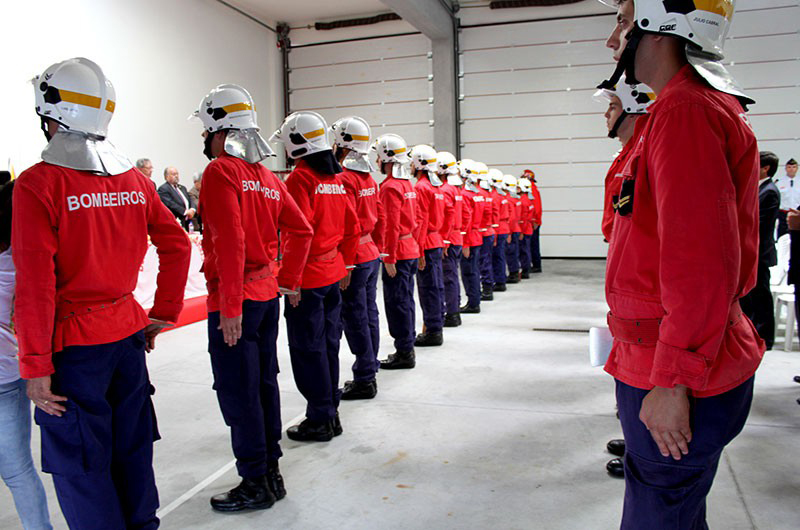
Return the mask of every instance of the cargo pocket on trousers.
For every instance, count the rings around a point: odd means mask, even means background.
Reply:
[[[148,381],[148,392],[149,394],[147,398],[149,407],[151,412],[153,442],[157,441],[161,439],[161,436],[158,427],[158,422],[155,409],[154,404],[152,397],[156,391],[155,387]]]
[[[52,416],[37,408],[34,413],[35,421],[41,428],[42,448],[42,470],[47,473],[69,476],[83,474],[87,471],[84,453],[85,450],[79,420],[79,412],[75,406],[68,402],[65,405],[67,409],[61,417]]]

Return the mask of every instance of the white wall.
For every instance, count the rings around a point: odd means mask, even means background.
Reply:
[[[4,169],[10,156],[18,173],[38,161],[45,143],[34,108],[34,92],[29,80],[54,62],[76,56],[86,56],[101,65],[117,92],[116,112],[110,126],[109,139],[133,160],[142,157],[149,157],[155,166],[154,181],[163,183],[163,167],[173,165],[180,169],[182,182],[190,187],[192,174],[203,169],[207,161],[202,152],[201,125],[186,120],[210,88],[222,83],[239,83],[252,93],[258,109],[260,125],[267,139],[282,119],[282,77],[274,33],[212,0],[70,0],[37,0],[24,2],[3,2],[4,31],[0,33],[0,44],[3,54],[0,99],[4,104],[3,126],[0,130],[0,169]]]

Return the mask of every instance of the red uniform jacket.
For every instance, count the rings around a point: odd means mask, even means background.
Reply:
[[[304,160],[300,159],[286,181],[287,189],[312,227],[314,232],[307,264],[303,270],[301,285],[302,289],[312,289],[330,285],[342,279],[347,273],[346,268],[354,265],[361,232],[356,212],[347,197],[347,193],[340,175],[328,175],[320,173],[311,168]],[[293,244],[293,234],[287,234],[286,245]]]
[[[181,312],[190,259],[190,242],[184,231],[161,201],[151,181],[134,169],[118,175],[102,176],[40,162],[21,174],[13,194],[12,246],[16,272],[15,322],[18,333],[21,376],[27,379],[53,374],[52,355],[69,346],[105,344],[122,340],[149,325],[148,317],[132,295],[148,245],[148,235],[157,249],[160,263],[154,304],[149,316],[174,323]]]
[[[716,395],[736,387],[755,373],[765,349],[750,320],[742,316],[738,300],[756,284],[758,243],[758,198],[759,154],[755,136],[737,99],[709,88],[687,65],[670,81],[648,111],[635,125],[639,136],[622,171],[623,179],[618,211],[609,251],[606,288],[607,299],[613,316],[608,317],[616,340],[605,369],[619,380],[641,389],[687,385],[698,398]],[[651,345],[622,342],[614,324],[619,320],[660,319]],[[631,210],[626,199],[629,189],[634,189]]]
[[[483,229],[484,215],[487,203],[483,194],[478,192],[473,192],[465,187],[462,191],[462,196],[464,200],[465,211],[468,211],[470,215],[470,220],[464,224],[465,232],[465,245],[471,247],[481,246],[483,242],[483,238],[486,233]]]
[[[522,225],[522,233],[525,235],[532,235],[533,231],[533,218],[534,210],[533,201],[526,192],[521,195]]]
[[[422,253],[414,236],[416,229],[417,196],[409,180],[387,177],[380,186],[380,200],[383,205],[385,214],[385,228],[383,238],[384,245],[383,250],[385,263],[393,264],[400,260],[418,259]]]
[[[515,234],[521,233],[523,220],[522,217],[521,197],[513,197],[509,195],[508,200],[509,200],[510,212],[509,224],[511,232]]]
[[[508,194],[501,194],[496,188],[491,191],[493,199],[493,209],[496,212],[493,216],[495,230],[496,234],[501,234],[505,235],[509,234],[509,227],[510,211],[509,198]]]
[[[200,205],[206,230],[203,240],[204,270],[208,288],[208,311],[220,311],[223,316],[230,318],[241,315],[243,300],[268,301],[278,296],[278,286],[293,290],[299,286],[302,271],[307,259],[313,233],[311,227],[284,185],[275,175],[260,164],[250,164],[238,158],[224,154],[207,165],[203,175],[203,184],[200,194]],[[274,268],[278,247],[278,230],[286,237],[292,236],[284,247],[282,265],[276,281]]]
[[[361,228],[359,245],[355,260],[356,265],[379,259],[379,249],[382,245],[381,239],[383,232],[384,214],[382,206],[379,200],[379,187],[370,174],[349,169],[345,169],[340,175],[343,181],[351,203],[357,214]]]
[[[495,228],[497,213],[491,192],[482,188],[478,188],[484,203],[483,214],[481,224],[481,236],[484,237],[495,235]]]
[[[444,195],[445,199],[445,217],[442,234],[445,244],[457,246],[463,246],[462,224],[463,220],[463,198],[458,188],[445,182],[440,189]]]
[[[618,196],[622,179],[621,171],[630,152],[632,147],[635,143],[636,138],[632,137],[623,147],[621,151],[616,156],[609,169],[605,178],[604,189],[605,187],[604,206],[601,229],[606,242],[611,240],[615,215],[614,208],[614,199]]]
[[[535,183],[532,182],[532,188],[531,192],[533,196],[533,207],[534,205],[533,222],[538,226],[542,226],[542,219],[543,207],[541,199],[541,195],[538,188]]]
[[[444,247],[442,232],[445,214],[445,202],[444,195],[440,187],[433,186],[427,177],[420,177],[414,187],[417,197],[417,220],[418,242],[423,250],[427,250]]]

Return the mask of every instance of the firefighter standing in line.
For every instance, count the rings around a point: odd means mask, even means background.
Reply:
[[[493,168],[489,172],[489,181],[492,186],[491,192],[493,203],[493,210],[497,211],[494,226],[496,236],[492,250],[492,274],[494,281],[493,292],[506,292],[507,267],[506,258],[506,248],[510,241],[510,205],[508,193],[505,189],[504,176],[500,170]]]
[[[495,203],[491,191],[492,189],[486,164],[479,162],[474,162],[474,168],[479,178],[479,191],[483,198],[484,205],[483,216],[480,229],[483,241],[480,253],[480,260],[479,264],[482,288],[481,301],[490,301],[494,299],[493,293],[494,282],[492,256],[496,238],[495,230],[499,213],[499,202]]]
[[[214,387],[225,423],[230,427],[232,447],[242,482],[230,491],[211,497],[212,509],[225,512],[268,508],[287,495],[279,468],[281,431],[280,400],[278,381],[277,337],[280,314],[278,291],[294,292],[299,288],[301,272],[307,258],[313,233],[309,224],[281,181],[259,162],[274,154],[259,133],[255,105],[249,93],[239,85],[226,84],[217,87],[204,97],[194,115],[203,122],[204,153],[212,161],[204,170],[200,201],[206,231],[203,240],[204,261],[203,268],[208,288],[208,332],[210,357],[214,379]],[[292,239],[285,245],[281,271],[275,276],[279,231]]]
[[[48,144],[39,163],[19,175],[13,196],[13,257],[17,272],[15,320],[18,333],[21,376],[27,380],[27,393],[36,406],[35,418],[41,429],[43,471],[51,473],[63,514],[70,528],[93,529],[126,528],[157,529],[158,494],[152,465],[153,442],[158,437],[144,352],[153,350],[157,333],[180,315],[190,259],[190,241],[159,198],[152,183],[104,138],[116,105],[114,88],[96,63],[81,57],[54,64],[34,80],[36,107]],[[149,238],[157,248],[160,264],[154,305],[148,316],[132,296]]]
[[[521,197],[521,203],[522,237],[520,244],[521,279],[530,279],[531,257],[531,246],[530,242],[533,231],[533,206],[530,180],[521,176],[518,180]]]
[[[395,352],[379,363],[382,370],[410,369],[415,367],[415,354],[414,350],[415,328],[414,276],[418,268],[418,259],[422,251],[415,237],[417,211],[417,201],[416,194],[410,181],[411,175],[406,165],[409,161],[407,143],[399,135],[385,134],[378,138],[373,147],[376,152],[380,170],[386,177],[380,187],[380,201],[384,208],[385,218],[383,242],[383,269],[382,276],[385,310],[389,331],[394,340]]]
[[[443,275],[442,264],[444,244],[442,234],[442,229],[445,219],[445,201],[441,187],[443,183],[436,172],[437,168],[436,151],[428,145],[417,145],[411,151],[411,167],[418,182],[414,187],[417,197],[417,239],[422,251],[419,259],[418,288],[420,305],[422,309],[424,325],[423,330],[415,339],[415,347],[441,346],[443,342]]]
[[[464,213],[462,218],[464,245],[462,250],[461,269],[462,280],[467,298],[466,304],[460,308],[460,314],[475,314],[480,313],[480,306],[482,298],[480,270],[480,254],[483,250],[483,238],[481,230],[483,225],[484,211],[486,205],[484,197],[479,187],[479,175],[473,160],[465,159],[458,162],[459,174],[464,181],[464,188],[461,192],[463,200],[462,206]]]
[[[347,197],[347,192],[340,176],[341,168],[334,156],[327,136],[328,127],[321,115],[301,110],[287,117],[271,139],[284,145],[288,156],[296,161],[295,168],[285,181],[287,189],[314,230],[309,258],[303,271],[300,293],[288,295],[285,313],[290,354],[296,386],[307,401],[306,418],[300,424],[287,428],[287,435],[291,440],[325,442],[342,433],[338,410],[341,393],[339,386],[339,349],[342,332],[341,309],[342,302],[341,289],[346,289],[355,260],[361,231],[356,213]],[[286,244],[292,244],[293,235],[287,233]]]
[[[616,378],[617,402],[625,439],[625,499],[621,528],[707,528],[706,503],[724,447],[742,431],[752,403],[754,376],[766,348],[750,321],[742,315],[739,299],[755,285],[758,253],[758,209],[759,149],[745,110],[754,101],[744,94],[722,64],[724,40],[733,18],[734,0],[707,1],[687,14],[686,5],[655,0],[606,0],[617,7],[617,24],[607,42],[619,66],[604,86],[615,86],[624,71],[627,84],[647,83],[659,97],[636,124],[636,142],[624,168],[607,267],[606,291],[610,310],[608,321],[615,342],[605,369]]]
[[[457,160],[453,154],[445,151],[439,151],[437,155],[437,170],[439,177],[444,183],[441,188],[445,198],[445,205],[446,218],[443,224],[443,236],[446,247],[443,261],[444,305],[445,309],[444,322],[444,327],[457,327],[461,325],[460,308],[460,292],[459,265],[462,258],[462,251],[464,242],[462,230],[464,219],[463,199],[460,188],[463,184],[457,165]]]
[[[520,283],[520,241],[522,237],[522,207],[520,195],[517,186],[517,179],[511,175],[504,175],[504,188],[508,196],[510,214],[509,219],[510,239],[507,248],[506,256],[507,266],[509,271],[507,279],[507,283],[512,284]]]
[[[533,206],[533,231],[530,242],[531,258],[531,273],[542,273],[542,262],[540,248],[540,230],[542,223],[543,206],[540,192],[536,184],[535,173],[531,170],[524,170],[523,175],[531,182],[531,191]]]
[[[361,230],[355,268],[351,272],[349,284],[342,294],[342,316],[344,331],[351,351],[356,358],[352,368],[354,379],[344,384],[342,400],[373,399],[377,393],[376,375],[379,369],[378,357],[380,337],[379,313],[376,300],[378,278],[380,270],[379,249],[382,245],[383,221],[383,210],[379,200],[379,187],[370,174],[374,169],[368,158],[371,134],[370,126],[360,117],[346,117],[335,122],[331,127],[334,139],[334,152],[343,169],[341,176],[350,200],[358,216]]]

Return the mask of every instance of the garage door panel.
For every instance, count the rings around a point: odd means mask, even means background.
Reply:
[[[512,162],[519,163],[542,164],[559,163],[584,160],[595,161],[610,160],[616,149],[603,139],[595,140],[561,140],[465,144],[462,157],[470,158],[482,161],[491,166],[496,165],[508,164]]]
[[[373,61],[344,65],[330,65],[299,69],[293,69],[291,76],[292,88],[296,90],[301,88],[349,84],[368,82],[379,82],[386,79],[426,78],[430,72],[429,62],[425,56],[381,61]]]
[[[597,211],[586,212],[582,211],[577,212],[561,211],[547,212],[547,230],[548,234],[558,234],[565,235],[594,233],[601,234],[602,209],[602,203],[599,203]],[[592,228],[593,226],[594,230],[586,230]]]
[[[606,65],[563,68],[544,71],[531,70],[466,74],[463,80],[463,91],[466,96],[505,93],[512,91],[545,91],[549,90],[562,91],[568,87],[572,89],[591,89],[610,76],[614,67],[610,62]]]
[[[563,66],[567,64],[604,64],[611,61],[611,52],[600,43],[596,42],[587,43],[583,42],[532,47],[516,47],[476,51],[464,54],[463,61],[464,70],[472,72],[511,69],[526,69]]]
[[[795,61],[775,62],[765,62],[758,64],[748,64],[736,63],[728,67],[730,72],[740,85],[746,89],[751,88],[767,86],[792,86],[797,84],[797,71],[800,66],[800,62]]]
[[[577,24],[573,21],[543,21],[538,23],[506,25],[482,28],[478,30],[467,29],[462,32],[461,49],[467,51],[483,48],[488,48],[514,44],[519,45],[535,44],[607,38],[614,25],[614,19],[613,15],[601,17],[584,19]]]
[[[587,257],[606,258],[608,250],[608,244],[603,241],[602,235],[571,236],[546,234],[547,225],[542,226],[542,233],[540,238],[542,255],[550,257]]]
[[[554,187],[563,188],[590,187],[602,186],[607,172],[611,163],[611,158],[606,162],[601,162],[574,164],[548,164],[532,163],[504,164],[495,166],[505,174],[509,174],[520,177],[525,169],[532,169],[535,173],[539,188],[550,188]]]
[[[572,189],[566,188],[540,188],[542,200],[546,212],[583,210],[587,211],[602,210],[604,195],[604,190],[602,186],[595,187],[577,188]],[[597,229],[593,224],[591,230],[587,233],[594,233]]]
[[[369,104],[379,104],[383,102],[402,101],[428,101],[430,89],[427,79],[418,80],[396,81],[344,87],[327,87],[308,89],[293,90],[291,96],[291,106],[293,110],[320,108],[327,108],[339,106],[353,106]]]
[[[427,39],[420,35],[411,35],[382,39],[374,39],[342,43],[338,43],[292,49],[289,55],[289,61],[291,68],[295,68],[345,63],[352,61],[374,60],[384,58],[391,58],[413,56],[426,56],[430,50],[430,45]]]
[[[414,125],[398,125],[385,127],[379,126],[373,128],[373,137],[377,138],[379,135],[390,133],[399,135],[404,138],[409,146],[420,144],[424,144],[433,145],[433,128],[424,124],[416,124]]]
[[[795,87],[774,89],[752,89],[747,92],[752,98],[756,100],[756,104],[751,107],[751,114],[759,114],[780,112],[793,111],[795,112],[800,111],[800,86]]]
[[[796,138],[800,133],[800,121],[797,114],[783,114],[779,115],[759,116],[752,116],[749,118],[756,134],[757,138]]]
[[[507,140],[544,139],[551,138],[557,135],[569,138],[573,137],[602,136],[606,134],[605,120],[601,113],[594,115],[564,116],[474,120],[467,120],[463,125],[461,131],[462,142],[473,142],[491,140]]]
[[[735,15],[729,35],[735,37],[797,32],[797,21],[800,20],[800,8],[796,7],[788,7],[781,9],[770,9],[741,12]],[[738,6],[742,7],[747,4],[740,2]]]
[[[500,96],[466,97],[462,103],[462,117],[467,118],[482,118],[524,116],[542,116],[558,114],[597,113],[599,104],[591,98],[595,90],[586,90],[566,91],[554,93],[502,95]]]
[[[744,62],[761,61],[765,59],[773,60],[794,59],[798,56],[798,47],[800,47],[800,35],[796,34],[788,35],[777,35],[761,37],[758,38],[758,46],[754,46],[755,39],[751,38],[741,39],[731,39],[726,41],[725,48],[726,57],[732,58],[737,62]],[[765,48],[770,50],[770,55],[765,58],[764,51]]]

